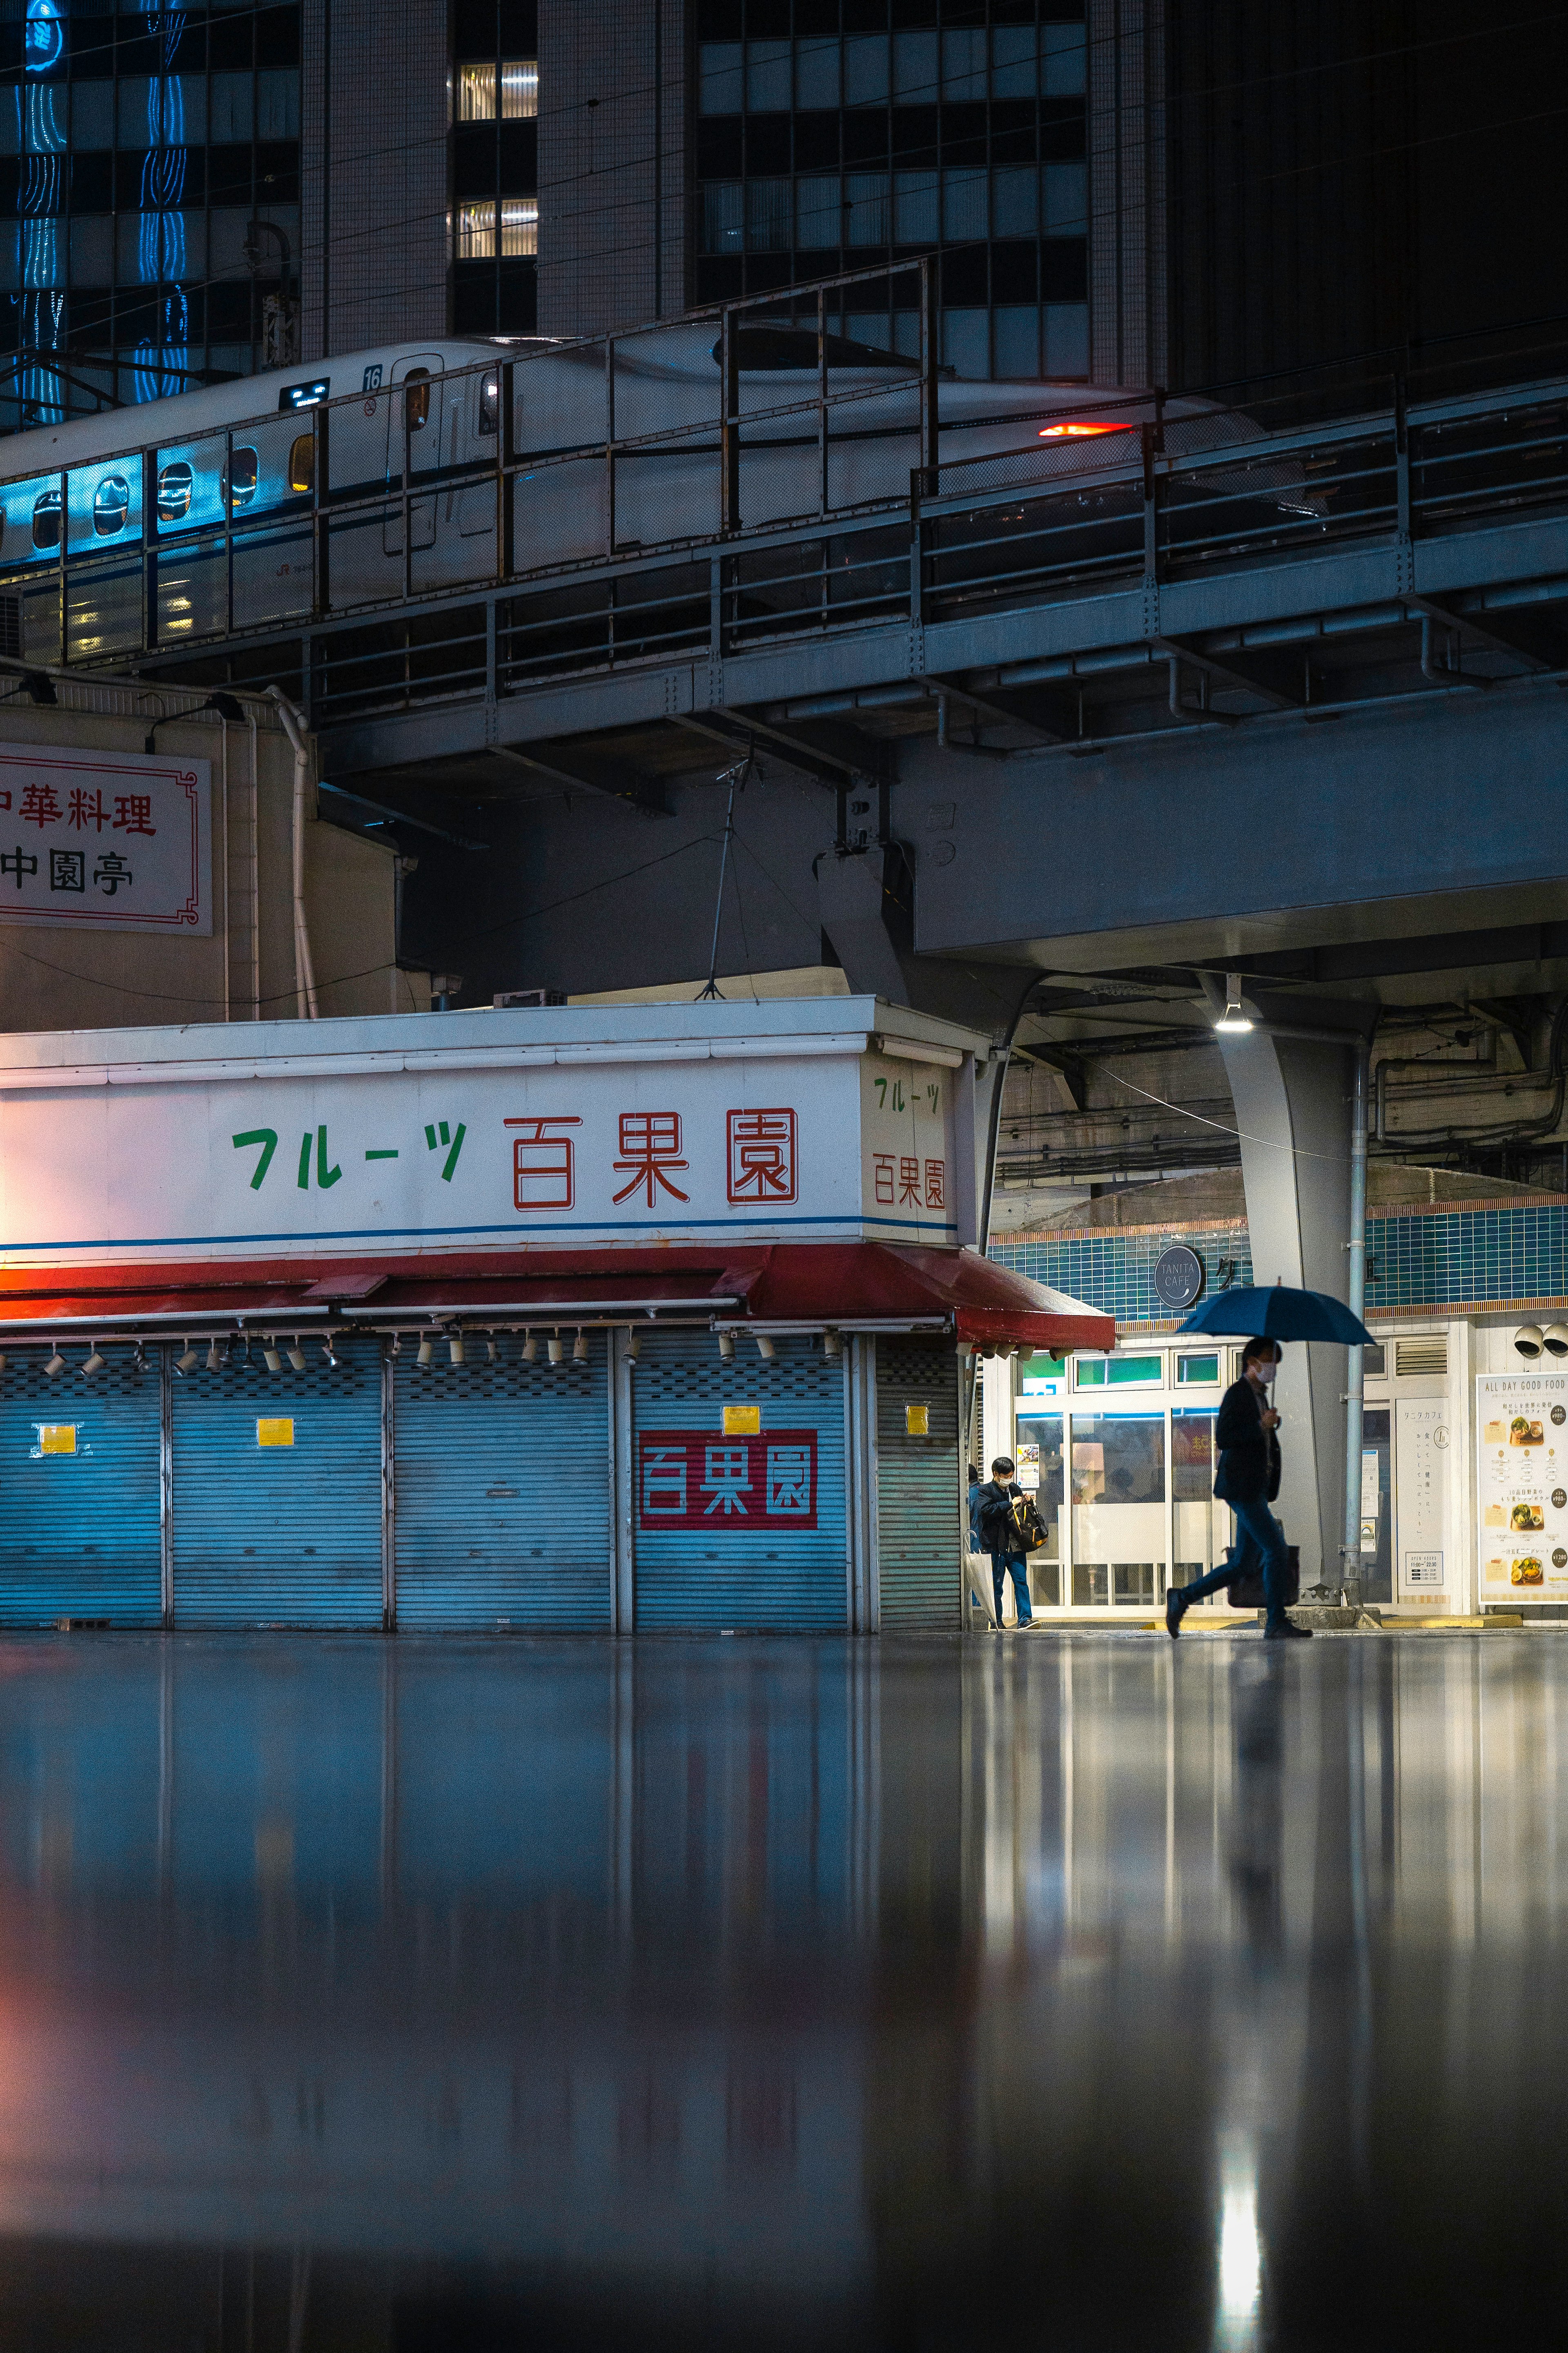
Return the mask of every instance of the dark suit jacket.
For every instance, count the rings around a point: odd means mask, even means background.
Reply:
[[[1226,1391],[1217,1415],[1215,1436],[1220,1457],[1214,1487],[1215,1496],[1233,1504],[1263,1500],[1273,1501],[1279,1493],[1281,1468],[1280,1452],[1276,1434],[1263,1430],[1261,1418],[1262,1407],[1253,1384],[1243,1375]]]

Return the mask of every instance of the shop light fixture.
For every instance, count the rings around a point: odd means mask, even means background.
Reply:
[[[559,1366],[563,1360],[563,1345],[558,1331],[549,1338],[547,1345],[548,1361],[552,1366]]]
[[[84,1377],[92,1377],[104,1368],[105,1360],[98,1344],[95,1340],[89,1343],[89,1351],[81,1367]]]
[[[433,1338],[431,1333],[421,1333],[416,1356],[417,1364],[423,1367],[427,1367],[433,1360]]]
[[[492,1331],[487,1335],[487,1361],[493,1364],[498,1360],[498,1345]]]
[[[177,1361],[177,1368],[182,1375],[187,1375],[195,1369],[199,1360],[198,1352],[186,1337],[184,1344],[184,1350]]]
[[[144,1342],[139,1338],[133,1342],[133,1351],[132,1368],[134,1373],[140,1375],[147,1371],[147,1364]]]
[[[754,1336],[759,1354],[763,1360],[773,1360],[776,1353],[773,1341],[769,1335],[758,1333]]]
[[[401,1355],[401,1333],[395,1331],[392,1335],[389,1354],[394,1359]]]
[[[573,1362],[580,1364],[586,1363],[589,1359],[589,1343],[585,1333],[580,1327],[576,1334],[573,1349]]]
[[[453,1366],[462,1366],[465,1361],[465,1340],[461,1330],[453,1330],[448,1335],[448,1342],[450,1361]]]
[[[224,1360],[220,1350],[218,1337],[215,1333],[210,1341],[206,1360],[206,1368],[210,1374],[220,1370]]]
[[[328,1368],[334,1371],[340,1368],[340,1360],[335,1352],[333,1336],[329,1333],[323,1336],[323,1353],[326,1365]]]
[[[281,1370],[283,1360],[275,1335],[268,1335],[262,1342],[263,1361],[268,1372],[277,1373]]]
[[[526,1331],[521,1355],[523,1363],[532,1365],[538,1360],[538,1334],[531,1328]]]
[[[290,1366],[296,1372],[303,1372],[306,1368],[306,1359],[305,1355],[300,1344],[299,1335],[295,1335],[286,1353]]]
[[[1553,1356],[1560,1358],[1568,1355],[1568,1327],[1560,1323],[1554,1323],[1545,1328],[1542,1335],[1545,1350]]]
[[[718,1335],[718,1347],[721,1359],[727,1362],[732,1360],[734,1356],[734,1341],[733,1335],[728,1332],[721,1332]]]
[[[1527,1324],[1519,1328],[1514,1335],[1514,1345],[1518,1354],[1526,1360],[1532,1361],[1541,1357],[1544,1345],[1544,1337],[1540,1326]]]
[[[837,1330],[829,1328],[823,1332],[821,1344],[824,1356],[829,1360],[840,1357],[842,1354],[842,1337]]]
[[[633,1363],[637,1362],[640,1355],[641,1335],[637,1329],[628,1330],[626,1341],[626,1354]]]
[[[1250,1033],[1255,1025],[1244,1008],[1241,997],[1241,976],[1228,972],[1226,977],[1226,1004],[1223,1011],[1213,1026],[1218,1034],[1236,1035]]]
[[[66,1361],[60,1352],[58,1344],[53,1344],[53,1353],[44,1367],[46,1377],[53,1380],[66,1369]]]
[[[3,1353],[0,1353],[0,1374],[4,1373],[5,1366],[6,1360]]]

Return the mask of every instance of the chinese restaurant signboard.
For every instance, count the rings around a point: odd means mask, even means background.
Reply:
[[[204,935],[211,934],[209,764],[204,760],[0,743],[0,923]]]
[[[973,1073],[952,1043],[931,1062],[879,1050],[873,999],[751,1006],[615,1008],[612,1021],[581,1008],[93,1036],[100,1063],[79,1067],[82,1038],[0,1040],[0,1253],[10,1265],[133,1260],[454,1250],[721,1241],[881,1240],[949,1248],[972,1238],[975,1151]]]

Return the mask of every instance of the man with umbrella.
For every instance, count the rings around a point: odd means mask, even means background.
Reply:
[[[1221,1403],[1214,1432],[1220,1457],[1213,1493],[1230,1504],[1237,1522],[1239,1538],[1220,1567],[1184,1587],[1172,1587],[1166,1596],[1166,1630],[1176,1639],[1184,1612],[1194,1601],[1253,1572],[1261,1558],[1266,1607],[1265,1639],[1310,1639],[1311,1631],[1290,1621],[1285,1605],[1288,1561],[1284,1532],[1268,1506],[1279,1494],[1281,1471],[1278,1413],[1269,1399],[1280,1356],[1280,1342],[1269,1337],[1252,1337],[1244,1346],[1241,1377],[1228,1388]]]

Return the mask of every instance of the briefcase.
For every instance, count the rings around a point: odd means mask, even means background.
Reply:
[[[1256,1569],[1234,1580],[1227,1588],[1230,1606],[1237,1609],[1258,1609],[1267,1607],[1262,1569],[1261,1563]],[[1286,1587],[1284,1598],[1287,1607],[1294,1604],[1300,1599],[1300,1548],[1288,1545]]]

